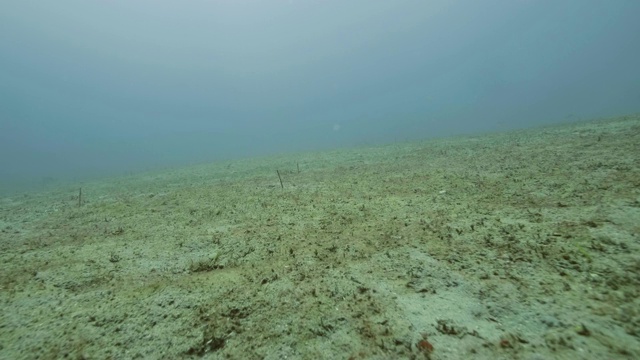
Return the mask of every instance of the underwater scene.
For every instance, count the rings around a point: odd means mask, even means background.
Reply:
[[[172,0],[54,1],[20,0],[0,5],[0,359],[405,359],[453,360],[640,359],[640,45],[640,2],[587,0],[392,0]]]
[[[0,354],[5,358],[374,358],[585,359],[635,358],[640,352],[640,157],[640,115],[529,130],[362,148],[231,161],[85,183],[80,190],[69,187],[1,199],[0,203],[1,299],[3,307]]]

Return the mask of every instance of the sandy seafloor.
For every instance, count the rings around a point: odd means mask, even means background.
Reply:
[[[640,115],[522,131],[226,162],[62,186],[43,191],[0,198],[0,359],[11,359],[511,359],[640,359]],[[78,206],[78,189],[82,185],[84,202]],[[280,185],[276,170],[281,172],[284,189]]]

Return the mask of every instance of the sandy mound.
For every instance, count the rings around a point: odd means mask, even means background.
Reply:
[[[640,358],[640,117],[630,117],[500,134],[230,162],[70,186],[0,200],[0,303],[0,358],[90,358],[383,359],[399,358],[418,359],[587,359]],[[78,206],[78,186],[83,186],[83,206]],[[276,170],[281,173],[284,189],[280,186]]]

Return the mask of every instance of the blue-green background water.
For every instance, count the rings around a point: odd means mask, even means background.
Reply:
[[[71,0],[52,1],[10,0],[0,4],[0,192],[12,191],[56,181],[75,180],[191,163],[295,151],[303,151],[506,129],[636,112],[640,103],[640,46],[638,41],[640,2],[633,0],[447,1],[443,0],[265,1],[101,1]]]

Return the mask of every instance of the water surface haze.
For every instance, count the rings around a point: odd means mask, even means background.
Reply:
[[[41,1],[3,1],[0,18],[0,192],[20,190],[49,181],[77,180],[188,164],[288,152],[307,151],[501,130],[637,112],[640,96],[638,1],[567,0],[515,1],[334,0],[212,1]]]

